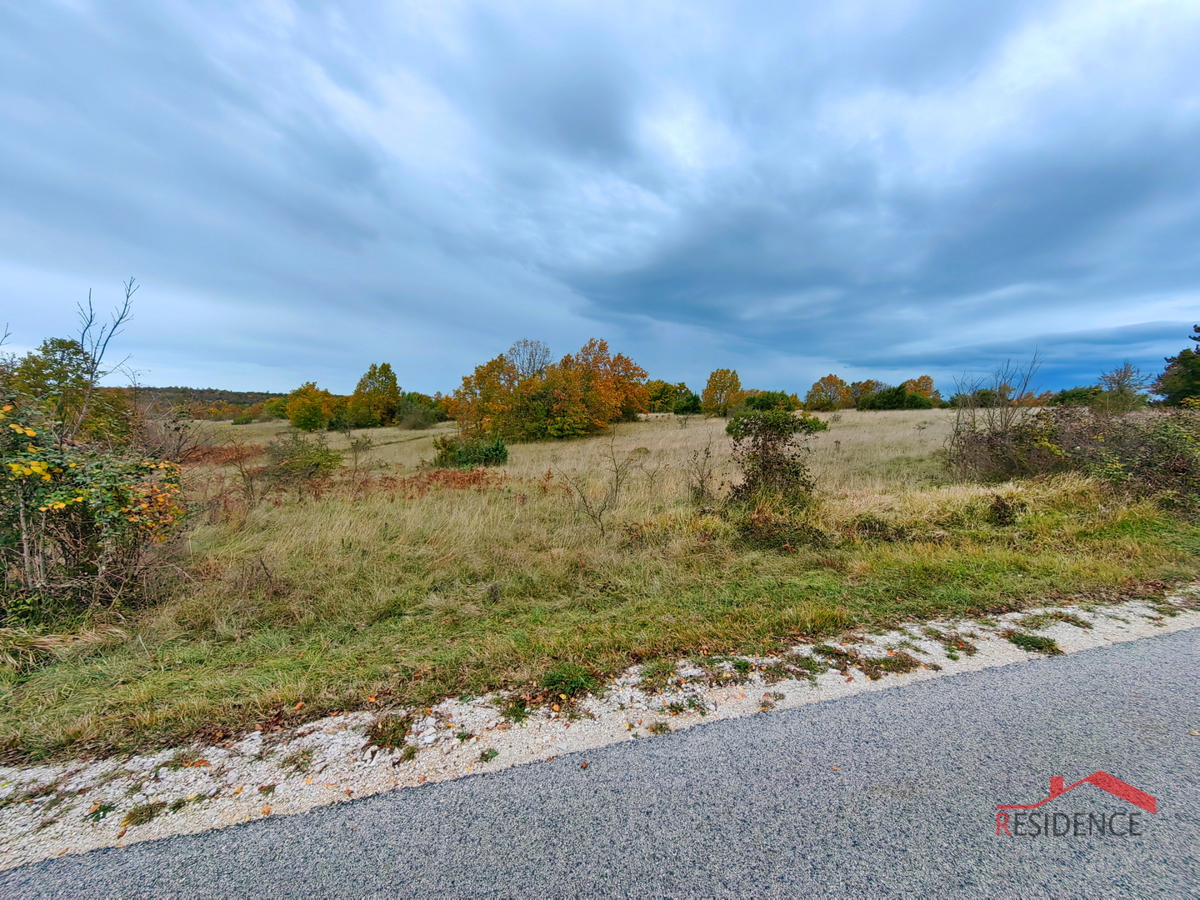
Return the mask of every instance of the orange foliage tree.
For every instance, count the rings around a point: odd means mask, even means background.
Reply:
[[[941,400],[940,393],[936,390],[933,379],[930,375],[923,375],[915,379],[909,379],[904,384],[910,394],[915,394],[935,402],[935,406]]]
[[[814,382],[806,396],[804,407],[808,411],[830,411],[847,407],[852,405],[852,400],[850,387],[842,378],[830,373]]]
[[[607,429],[612,422],[633,419],[647,408],[646,371],[622,354],[611,355],[606,341],[592,339],[577,353],[524,374],[510,354],[503,354],[476,368],[472,375],[466,376],[447,406],[465,434],[489,433],[513,440],[540,440],[584,435]]]

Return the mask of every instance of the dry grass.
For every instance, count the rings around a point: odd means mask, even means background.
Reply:
[[[774,652],[797,637],[836,634],[852,627],[885,627],[900,620],[973,615],[1022,608],[1071,593],[1107,597],[1162,589],[1161,581],[1196,577],[1197,530],[1143,505],[1124,504],[1084,477],[987,486],[948,483],[939,459],[950,416],[927,412],[846,413],[813,442],[812,462],[821,493],[807,523],[823,540],[781,552],[748,546],[734,518],[690,504],[683,469],[689,454],[710,445],[730,480],[725,422],[656,417],[619,428],[611,446],[630,463],[629,480],[604,537],[579,509],[563,475],[578,476],[598,494],[604,487],[609,438],[510,447],[510,466],[481,476],[421,474],[420,461],[431,458],[433,432],[376,430],[369,476],[328,487],[320,499],[282,499],[243,510],[218,505],[192,531],[180,563],[188,573],[170,596],[128,625],[129,634],[22,675],[0,676],[0,737],[14,759],[119,749],[260,725],[269,729],[375,698],[401,708],[453,694],[513,689],[535,696],[550,672],[572,670],[601,678],[635,662],[702,653]],[[189,473],[196,494],[228,491],[231,471],[207,466]],[[266,442],[278,426],[241,426],[234,433],[250,443]]]

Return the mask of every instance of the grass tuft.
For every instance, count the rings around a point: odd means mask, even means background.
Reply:
[[[1004,633],[1004,637],[1013,644],[1028,652],[1049,655],[1060,655],[1062,651],[1053,639],[1010,630]]]

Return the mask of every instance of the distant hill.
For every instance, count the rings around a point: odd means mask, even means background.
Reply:
[[[210,388],[166,387],[147,387],[139,386],[133,390],[139,398],[151,400],[161,406],[175,406],[189,404],[195,404],[207,406],[228,404],[246,407],[274,398],[288,396],[284,393],[241,391],[233,391]]]

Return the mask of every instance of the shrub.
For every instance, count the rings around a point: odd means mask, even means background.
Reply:
[[[482,466],[505,465],[508,460],[507,446],[502,438],[466,438],[445,436],[434,440],[436,454],[432,464],[438,468],[474,468]]]
[[[742,469],[744,482],[733,489],[731,499],[745,501],[764,496],[772,496],[807,502],[814,485],[803,456],[809,451],[804,440],[817,429],[813,417],[798,417],[782,409],[745,413],[734,417],[725,428],[733,442],[733,458]]]
[[[799,402],[792,396],[783,391],[759,391],[752,394],[745,399],[745,409],[755,411],[777,410],[794,411],[800,407]]]
[[[246,425],[251,424],[255,419],[249,415],[241,415],[233,418],[231,425]]]
[[[1002,425],[960,429],[951,437],[949,460],[961,475],[989,480],[1003,480],[1077,470],[1187,512],[1200,511],[1200,414],[1186,410],[1107,416],[1086,408],[1060,406],[1045,408]]]
[[[342,454],[329,448],[323,436],[307,437],[296,432],[273,440],[266,448],[266,467],[264,475],[284,487],[301,487],[308,482],[331,475],[340,469],[343,459]]]
[[[184,515],[179,467],[174,464],[145,458],[128,449],[56,441],[52,425],[14,395],[0,398],[0,557],[4,573],[3,607],[10,615],[15,607],[44,611],[50,597],[89,604],[102,599],[114,602],[138,589],[142,564],[149,546],[174,534]]]
[[[933,408],[933,401],[929,398],[910,391],[907,385],[902,384],[894,387],[883,388],[871,394],[866,395],[858,401],[858,410],[902,410],[929,409]]]

